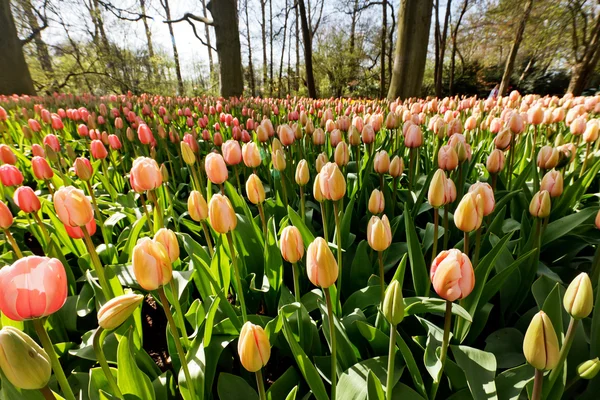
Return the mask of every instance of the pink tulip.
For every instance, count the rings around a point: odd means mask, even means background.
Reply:
[[[27,186],[21,186],[14,192],[13,199],[15,203],[23,212],[28,213],[36,212],[40,210],[41,206],[40,200],[31,188]]]
[[[9,229],[13,222],[13,216],[10,210],[6,204],[2,201],[0,199],[0,229]]]
[[[0,180],[4,186],[17,186],[22,184],[24,178],[22,174],[18,168],[12,165],[8,164],[3,164],[5,165],[0,166]]]
[[[239,164],[242,160],[242,151],[239,142],[235,140],[228,140],[223,144],[222,149],[223,157],[227,165],[235,165]]]
[[[9,145],[4,144],[0,144],[0,161],[5,164],[8,164],[15,165],[17,161],[16,157]]]
[[[32,153],[34,156],[45,157],[45,151],[43,147],[38,144],[33,144],[31,148]]]
[[[227,180],[228,176],[228,172],[227,167],[223,158],[220,154],[216,153],[211,153],[206,156],[205,163],[205,168],[208,179],[213,183],[219,185],[223,183]]]
[[[495,202],[494,193],[491,187],[488,183],[482,182],[478,182],[470,186],[469,192],[479,194],[483,200],[483,215],[486,216],[492,213],[495,207]]]
[[[44,145],[49,147],[54,151],[58,153],[61,149],[61,146],[59,141],[57,137],[53,134],[49,134],[44,137],[43,141]]]
[[[434,289],[439,296],[449,301],[454,301],[458,299],[463,299],[471,293],[475,284],[475,278],[472,265],[467,255],[456,249],[450,249],[452,250],[442,251],[434,260],[431,267],[430,276]]]
[[[163,181],[159,166],[154,159],[146,157],[139,157],[134,160],[130,174],[130,182],[133,189],[137,192],[142,192],[156,189],[161,186]]]
[[[112,134],[108,136],[108,141],[109,145],[112,150],[118,150],[122,148],[122,145],[118,136]]]
[[[138,139],[139,139],[141,143],[147,145],[151,143],[154,139],[152,132],[148,126],[148,125],[144,124],[140,124],[137,131],[138,135]]]
[[[83,230],[79,227],[72,227],[68,225],[63,224],[66,231],[69,236],[74,239],[80,239],[84,238]],[[91,237],[95,234],[97,227],[96,223],[93,218],[90,222],[85,225],[86,229]]]
[[[90,149],[92,156],[96,159],[104,159],[107,157],[108,153],[102,141],[98,140],[93,140],[90,145]]]

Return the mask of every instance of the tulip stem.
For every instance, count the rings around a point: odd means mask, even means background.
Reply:
[[[449,223],[449,210],[450,204],[446,204],[444,207],[443,224],[444,231],[443,248],[444,250],[447,249],[449,240],[448,221]]]
[[[384,273],[383,256],[383,252],[378,250],[379,276],[380,274],[380,310],[383,315],[383,307],[385,295],[385,282]]]
[[[266,242],[267,238],[267,232],[268,234],[267,228],[267,224],[262,203],[260,203],[256,206],[258,206],[259,213],[261,220],[263,230],[263,234]]]
[[[438,234],[439,222],[439,212],[438,208],[434,208],[434,223],[433,240],[432,249],[431,264],[433,264],[433,262],[437,254]]]
[[[334,201],[333,204],[335,216],[337,249],[337,261],[339,273],[337,283],[337,297],[339,301],[341,299],[342,285],[342,271],[343,273],[342,264],[342,248],[340,218],[340,213],[339,206],[342,200]]]
[[[300,276],[300,271],[298,267],[297,263],[292,263],[293,271],[294,292],[295,296],[295,301],[301,304],[301,293],[299,280]],[[297,319],[298,317],[298,328],[300,343],[302,342],[303,332],[302,313],[300,308],[297,312],[298,314]]]
[[[200,183],[200,180],[198,176],[198,173],[194,167],[194,165],[190,165],[188,166],[192,173],[192,180],[196,188],[196,190],[200,191],[204,196],[205,194],[205,190],[204,185]]]
[[[589,157],[591,150],[591,144],[589,141],[586,146],[586,151],[583,164],[581,169],[580,171],[579,178],[581,178],[585,172],[587,165]]]
[[[323,289],[325,295],[328,314],[329,325],[331,346],[331,399],[336,399],[337,368],[336,347],[336,341],[334,319],[333,313],[333,309],[329,287]]]
[[[387,375],[386,386],[386,400],[392,400],[393,388],[394,366],[395,361],[396,341],[396,328],[394,324],[390,324],[389,352],[388,359]]]
[[[480,250],[481,244],[482,229],[481,226],[477,229],[476,234],[476,240],[474,252],[473,257],[473,267],[476,268],[478,264]]]
[[[452,311],[452,302],[447,300],[446,301],[446,306],[444,328],[443,339],[440,356],[441,367],[438,373],[437,379],[435,379],[432,385],[431,389],[431,393],[429,397],[430,400],[434,400],[442,377],[443,372],[446,359],[449,342],[449,336],[451,327]]]
[[[49,356],[53,371],[66,399],[69,400],[76,400],[76,399],[69,384],[61,365],[52,343],[45,329],[44,324],[45,319],[33,319],[32,321],[37,334],[44,349]]]
[[[12,235],[8,229],[4,229],[4,232],[7,240],[11,245],[18,259],[23,257],[23,255],[17,243]]]
[[[510,189],[510,187],[512,179],[513,165],[515,149],[515,135],[511,133],[511,138],[509,146],[510,151],[509,158],[509,162],[507,170],[507,189]]]
[[[358,180],[358,191],[360,191],[361,186],[362,182],[361,171],[361,156],[360,158],[361,151],[359,146],[357,146],[356,149],[356,165]]]
[[[468,257],[469,253],[469,232],[464,232],[463,249],[463,253],[465,253]]]
[[[409,154],[409,179],[408,186],[409,192],[412,192],[414,176],[415,176],[414,172],[415,166],[415,155],[413,149],[410,149]],[[412,196],[411,198],[411,203],[412,201]]]
[[[50,242],[51,240],[47,230],[46,229],[42,221],[37,213],[38,212],[34,212],[32,213],[33,217],[39,226],[45,241],[46,241],[46,246],[50,246]]]
[[[155,215],[158,219],[158,225],[159,229],[163,227],[164,227],[164,218],[162,209],[160,206],[157,195],[156,190],[152,190],[148,192],[149,199],[150,197],[154,205],[154,213]]]
[[[185,325],[185,322],[181,306],[178,295],[178,292],[173,279],[169,283],[172,294],[174,300],[173,305],[177,314],[177,319],[185,347],[189,349],[190,348],[190,344]]]
[[[575,333],[579,320],[571,317],[567,332],[562,346],[559,354],[559,358],[557,366],[550,372],[548,379],[548,383],[544,391],[547,395],[551,390],[554,384],[561,373],[571,346],[575,337]]]
[[[153,230],[152,221],[148,212],[147,206],[143,193],[140,193],[140,198],[142,206],[142,208],[146,217],[148,225],[150,232],[154,231]]]
[[[247,313],[243,291],[239,268],[237,261],[237,257],[235,254],[235,250],[233,238],[231,232],[227,232],[226,236],[228,241],[231,255],[232,263],[234,270],[236,285],[242,313],[243,321],[244,323],[248,321]]]
[[[532,394],[531,400],[541,400],[542,391],[542,387],[544,378],[543,371],[541,370],[536,369],[535,372],[534,384]]]
[[[52,197],[54,196],[54,189],[53,189],[51,184],[49,180],[45,180],[44,182],[45,182],[49,192]]]
[[[114,297],[111,287],[106,279],[105,272],[101,262],[96,251],[88,231],[85,225],[80,227],[84,235],[84,240],[85,242],[96,273],[106,300],[107,301]]]
[[[98,327],[98,329],[94,332],[93,337],[93,349],[95,353],[97,360],[103,371],[113,392],[114,395],[121,399],[124,398],[112,373],[110,369],[101,344],[101,337],[104,330],[102,327]]]
[[[328,231],[327,220],[326,215],[325,206],[324,202],[320,202],[321,213],[322,215],[323,228],[324,238],[326,242],[329,242],[328,237]]]
[[[204,233],[207,244],[207,245],[211,259],[212,259],[214,253],[213,246],[209,229],[208,228],[204,219],[201,223]]]
[[[195,394],[194,383],[192,380],[188,367],[186,356],[179,337],[173,316],[170,310],[169,302],[162,286],[157,289],[161,301],[163,305],[163,309],[167,318],[170,331],[175,343],[176,348],[186,380],[186,385],[192,399],[196,398]]]
[[[92,202],[95,212],[96,216],[97,215],[100,228],[105,243],[108,249],[108,246],[110,242],[106,234],[105,233],[104,224],[104,220],[97,204],[97,201],[92,187],[89,181],[90,180],[86,181],[87,186]]]
[[[395,177],[393,179],[393,185],[392,204],[392,217],[395,216],[395,212],[397,203],[397,193],[398,179],[399,178]]]
[[[42,394],[46,400],[55,400],[56,398],[54,395],[54,394],[50,388],[47,385],[42,388],[39,389]]]
[[[301,185],[300,188],[300,200],[301,212],[301,216],[303,223],[305,220],[305,207],[304,190],[304,186]]]
[[[283,199],[285,208],[287,209],[288,205],[288,200],[286,188],[285,179],[285,174],[282,172],[280,172],[281,179],[280,183],[281,183]]]
[[[265,389],[262,373],[262,369],[260,369],[255,373],[256,377],[256,380],[259,393],[259,399],[261,400],[265,400],[267,399]]]

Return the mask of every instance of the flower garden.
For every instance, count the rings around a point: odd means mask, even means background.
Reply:
[[[599,152],[600,97],[543,97],[516,93],[496,99],[454,98],[395,101],[354,99],[168,97],[144,95],[0,97],[0,220],[2,253],[0,275],[0,399],[262,399],[575,399],[596,399],[600,384],[600,319],[598,287],[600,276]]]

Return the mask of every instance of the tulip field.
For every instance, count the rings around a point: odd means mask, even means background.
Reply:
[[[230,400],[425,399],[597,399],[600,388],[600,199],[600,97],[543,97],[512,92],[507,97],[388,100],[353,99],[170,97],[130,94],[101,96],[56,94],[46,97],[0,96],[0,247],[0,400],[39,399],[96,400],[213,399]]]

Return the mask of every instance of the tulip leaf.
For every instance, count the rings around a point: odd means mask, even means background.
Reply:
[[[90,369],[89,375],[88,394],[90,400],[100,400],[100,391],[103,391],[112,394],[112,391],[109,383],[102,369],[98,367]],[[114,377],[117,378],[117,369],[113,368],[109,368]]]
[[[288,205],[288,215],[290,220],[295,227],[298,228],[301,234],[305,247],[306,248],[314,241],[315,237],[313,233],[309,229],[298,214]]]
[[[591,207],[559,219],[548,224],[542,236],[542,246],[546,246],[556,240],[569,233],[574,229],[587,222],[591,222],[598,211],[598,207]]]
[[[273,303],[280,290],[283,280],[283,261],[281,256],[281,252],[277,244],[277,239],[275,219],[271,217],[268,223],[268,232],[266,240],[265,259],[265,275],[267,276],[270,288],[274,295],[272,301]]]
[[[44,400],[44,397],[39,390],[26,390],[17,388],[10,383],[2,371],[0,369],[0,375],[2,383],[0,393],[0,398],[3,400]]]
[[[387,356],[381,356],[372,358],[359,362],[340,375],[337,385],[337,398],[347,400],[367,400],[368,392],[368,385],[367,381],[369,372],[373,373],[381,382],[386,382],[388,358]],[[394,385],[398,382],[403,372],[404,368],[403,360],[400,354],[396,353],[395,360],[392,383]]]
[[[204,346],[209,346],[211,341],[212,336],[212,332],[214,325],[214,321],[216,313],[218,310],[220,299],[216,298],[211,304],[206,317],[204,334],[203,338],[203,342]]]
[[[141,370],[137,365],[135,361],[134,350],[130,344],[132,342],[133,328],[130,328],[129,333],[121,338],[118,346],[117,355],[118,366],[117,382],[122,394],[126,396],[130,395],[134,398],[148,400],[155,400],[155,393],[150,380]]]
[[[241,399],[254,400],[258,400],[259,397],[256,391],[250,386],[246,380],[238,376],[223,372],[219,376],[217,387],[218,396],[220,400],[236,400]]]
[[[367,387],[367,400],[384,400],[385,396],[381,382],[378,377],[374,374],[372,370],[368,370]]]
[[[487,352],[466,346],[458,345],[452,345],[450,347],[457,363],[464,372],[467,380],[468,386],[474,399],[490,399],[488,400],[498,399],[495,381],[496,369],[496,359],[492,353]]]
[[[430,289],[430,280],[427,267],[422,250],[415,228],[413,220],[408,210],[409,209],[407,204],[405,204],[404,218],[405,222],[405,227],[408,246],[408,252],[410,264],[415,292],[417,296],[428,296]]]
[[[504,371],[495,378],[499,399],[504,400],[518,400],[524,387],[534,379],[534,368],[528,364],[523,364],[523,365]]]
[[[290,393],[292,391],[297,387],[300,377],[297,371],[294,367],[289,367],[269,388],[266,393],[267,399],[270,400],[277,400],[286,398]]]

